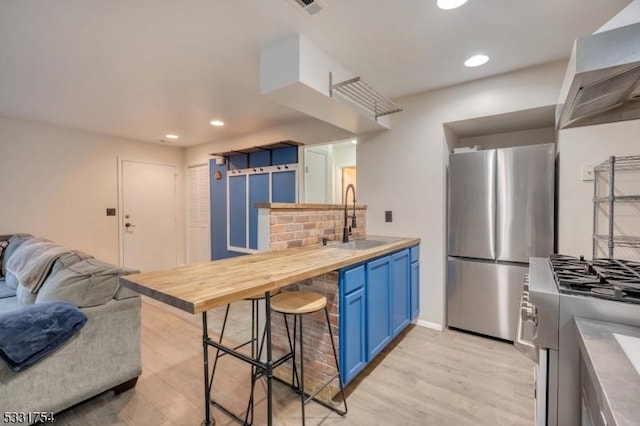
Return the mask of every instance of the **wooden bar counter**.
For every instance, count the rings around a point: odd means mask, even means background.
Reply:
[[[305,280],[419,244],[420,240],[415,238],[370,237],[367,240],[384,241],[379,245],[365,249],[353,249],[319,245],[291,248],[279,251],[272,251],[174,268],[162,271],[142,273],[120,277],[121,285],[147,296],[190,313],[202,315],[203,373],[205,412],[204,426],[213,426],[215,422],[212,417],[211,406],[215,406],[240,424],[247,423],[211,398],[211,389],[209,361],[209,346],[254,366],[267,380],[267,426],[273,426],[273,374],[274,364],[272,352],[271,294],[285,286]],[[266,360],[250,357],[238,351],[238,347],[225,346],[221,340],[213,340],[208,336],[207,311],[248,297],[264,295],[265,314]]]
[[[148,272],[125,276],[120,278],[122,285],[142,294],[193,314],[197,314],[244,298],[276,290],[285,286],[360,262],[418,244],[420,240],[416,238],[398,238],[370,236],[369,239],[388,241],[387,244],[364,250],[347,249],[328,246],[308,246],[212,261],[206,263],[184,266],[156,272]]]

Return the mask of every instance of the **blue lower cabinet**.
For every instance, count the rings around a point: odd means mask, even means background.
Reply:
[[[411,304],[411,318],[412,320],[417,318],[419,313],[420,299],[420,284],[419,280],[420,272],[419,261],[411,262],[411,292],[410,296]]]
[[[391,255],[391,260],[392,264],[391,269],[392,274],[391,287],[391,307],[392,333],[395,337],[410,321],[410,255],[409,248]]]
[[[367,324],[367,352],[369,360],[373,359],[390,341],[392,336],[391,327],[391,314],[389,302],[391,295],[390,288],[391,266],[390,255],[367,263],[366,266],[367,273],[366,294]]]
[[[343,383],[347,383],[353,379],[367,364],[366,340],[366,328],[365,289],[364,286],[344,296],[342,303],[340,343],[341,355],[341,372]]]
[[[419,268],[417,260],[412,262],[411,249],[406,249],[367,262],[358,266],[341,270],[339,287],[340,307],[339,327],[341,376],[345,384],[349,382],[409,324],[412,317],[416,316],[419,304],[418,287]]]

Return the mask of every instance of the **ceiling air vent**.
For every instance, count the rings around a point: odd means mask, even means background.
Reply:
[[[311,15],[315,15],[319,13],[322,9],[322,7],[318,1],[314,0],[293,0],[293,3],[297,5],[303,9],[307,14]]]

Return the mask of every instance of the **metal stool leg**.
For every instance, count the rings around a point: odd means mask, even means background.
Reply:
[[[344,405],[344,411],[333,410],[344,416],[347,412],[347,406],[346,397],[345,397],[343,384],[340,371],[339,362],[335,345],[328,312],[326,306],[324,310],[325,312],[325,316],[328,328],[333,352],[336,365],[340,389],[341,394]]]
[[[220,355],[220,350],[216,348],[216,355],[213,364],[211,375],[209,382],[209,386],[208,393],[210,395],[212,385],[219,358],[225,354]],[[225,330],[229,312],[230,308],[230,304],[227,304],[225,314],[221,331],[220,336],[218,340],[218,343],[222,344],[222,342]]]
[[[303,326],[302,315],[296,315],[296,317],[300,316],[299,321],[300,330],[299,328],[300,342],[300,376],[299,385],[301,398],[302,420],[302,425],[305,426],[305,402],[304,379],[304,353],[303,349],[304,345],[303,336]],[[295,358],[294,363],[295,365]]]

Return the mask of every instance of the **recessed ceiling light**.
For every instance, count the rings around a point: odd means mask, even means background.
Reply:
[[[167,134],[164,136],[168,139],[172,139],[174,140],[179,139],[179,136],[175,134]]]
[[[219,120],[212,120],[211,122],[210,120],[210,125],[218,127],[223,126],[224,126],[224,122],[223,122]]]
[[[463,5],[468,0],[437,0],[437,6],[442,9],[447,10],[454,9]]]
[[[464,63],[465,66],[470,67],[476,67],[485,64],[489,59],[489,57],[485,55],[479,54],[481,55],[475,55],[467,59]]]

